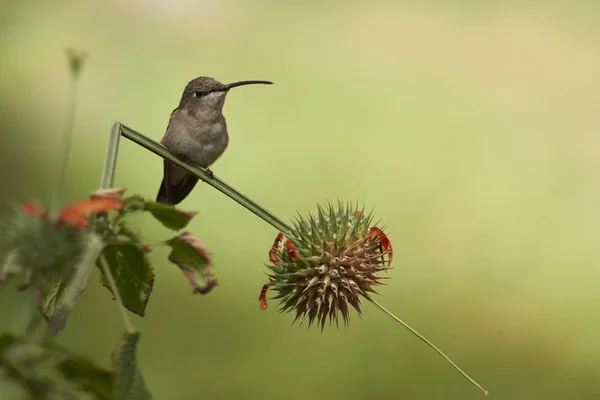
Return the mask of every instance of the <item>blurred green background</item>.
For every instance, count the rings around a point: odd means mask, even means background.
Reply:
[[[212,168],[217,175],[283,219],[314,210],[316,202],[340,199],[364,202],[388,227],[395,252],[395,267],[378,300],[436,343],[498,399],[600,399],[600,324],[598,283],[600,276],[600,3],[591,1],[470,1],[464,0],[287,2],[230,0],[22,1],[0,3],[0,202],[5,205],[33,198],[48,199],[58,174],[68,107],[69,77],[63,49],[69,45],[90,53],[80,83],[78,108],[64,201],[82,198],[99,185],[110,126],[117,119],[159,141],[187,81],[206,74],[225,82],[246,79],[270,79],[275,86],[250,86],[230,91],[225,109],[231,136],[230,148]],[[483,396],[432,351],[371,306],[347,328],[308,331],[291,325],[292,315],[277,315],[274,301],[268,311],[260,312],[257,301],[268,251],[277,231],[210,187],[200,184],[181,207],[200,211],[190,228],[212,251],[220,286],[206,297],[194,296],[180,271],[165,261],[168,249],[158,248],[152,255],[157,279],[146,317],[133,319],[143,333],[139,357],[147,382],[157,399],[475,399]],[[107,365],[110,352],[123,329],[117,307],[106,290],[93,283],[73,312],[60,341]],[[161,179],[161,159],[123,140],[115,184],[154,198]],[[5,289],[0,294],[0,328],[6,329],[18,311],[19,295]],[[137,221],[149,239],[167,238],[169,233],[147,218]]]

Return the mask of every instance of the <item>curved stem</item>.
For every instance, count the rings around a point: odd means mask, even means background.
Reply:
[[[105,159],[105,163],[103,173],[101,180],[100,189],[106,189],[112,187],[117,163],[117,158],[120,141],[121,129],[121,125],[119,122],[115,122],[111,129],[111,133],[109,138],[109,142]]]
[[[377,302],[375,300],[369,299],[373,304],[387,315],[393,319],[407,329],[422,341],[434,350],[443,358],[458,372],[464,377],[481,390],[487,395],[488,391],[485,389],[467,374],[445,354],[441,350],[425,337],[418,332]]]
[[[113,181],[119,142],[119,136],[122,135],[128,139],[193,174],[197,177],[238,203],[280,231],[285,232],[289,232],[292,230],[289,225],[283,222],[271,213],[214,175],[210,176],[206,171],[206,169],[198,166],[185,163],[163,146],[140,133],[118,122],[116,122],[113,126],[109,143],[102,182],[102,188],[112,187]]]

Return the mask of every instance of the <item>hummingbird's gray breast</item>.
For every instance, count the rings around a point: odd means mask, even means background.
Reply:
[[[218,115],[205,116],[192,113],[185,110],[174,111],[166,133],[161,143],[166,147],[179,154],[184,155],[189,162],[205,167],[212,165],[223,153],[226,149],[229,141],[225,119],[221,113]]]

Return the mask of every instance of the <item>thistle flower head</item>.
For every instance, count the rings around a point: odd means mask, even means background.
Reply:
[[[300,215],[294,223],[294,227],[287,235],[287,239],[281,232],[277,237],[269,254],[271,264],[268,265],[270,281],[267,288],[275,291],[282,312],[296,311],[295,321],[302,322],[308,318],[309,327],[315,320],[322,330],[328,318],[330,325],[334,320],[338,325],[338,315],[341,314],[344,323],[348,325],[351,307],[361,314],[361,297],[371,301],[369,293],[375,293],[374,287],[381,285],[381,273],[391,268],[392,254],[391,243],[381,228],[371,227],[372,215],[365,216],[363,210],[339,203],[337,208],[331,205],[324,208],[318,205],[318,212],[305,218]],[[266,308],[266,286],[261,295],[261,308]]]

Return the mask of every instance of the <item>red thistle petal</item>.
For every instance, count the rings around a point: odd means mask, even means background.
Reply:
[[[262,310],[266,310],[268,307],[266,295],[269,288],[269,287],[273,281],[271,280],[270,282],[262,286],[262,288],[258,300],[259,298],[259,308]]]
[[[298,260],[300,257],[299,253],[296,250],[293,243],[290,239],[287,239],[287,240],[285,244],[287,253],[292,260]]]
[[[106,197],[104,198],[84,200],[76,203],[62,210],[58,218],[58,223],[67,223],[73,225],[76,229],[81,229],[88,225],[88,219],[91,215],[96,214],[105,213],[109,211],[118,210],[122,208],[123,204],[122,200],[115,198]]]
[[[269,259],[273,264],[277,265],[280,263],[276,254],[279,247],[280,242],[283,240],[284,236],[282,232],[279,232],[274,241],[271,249],[268,254],[269,258]]]
[[[371,227],[367,235],[367,239],[372,240],[379,237],[380,247],[380,251],[383,253],[387,253],[389,258],[389,263],[391,264],[393,257],[393,251],[392,247],[391,242],[385,233],[381,229],[376,227]]]

